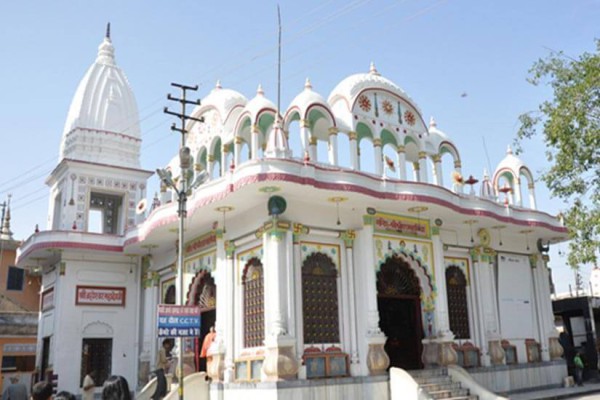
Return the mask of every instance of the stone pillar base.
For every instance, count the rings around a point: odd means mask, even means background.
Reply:
[[[295,338],[285,337],[280,337],[276,338],[271,338],[266,341],[266,353],[262,368],[267,381],[289,380],[297,378],[299,364],[296,358],[294,350],[296,343]]]
[[[488,343],[488,350],[490,357],[490,363],[493,365],[501,365],[505,364],[505,352],[501,344],[501,340],[490,340]]]
[[[386,340],[386,336],[374,336],[367,339],[368,344],[367,365],[370,375],[379,375],[386,374],[387,369],[390,363],[389,357],[385,351],[384,347]]]
[[[224,353],[210,353],[210,350],[207,359],[207,375],[215,382],[222,382],[224,379],[224,372],[225,368]]]
[[[458,361],[458,356],[453,346],[454,342],[439,338],[437,339],[422,339],[423,347],[423,351],[421,359],[426,369],[427,368],[442,366],[455,365]]]
[[[549,355],[551,360],[561,359],[562,356],[564,352],[564,350],[559,341],[558,337],[549,337]]]

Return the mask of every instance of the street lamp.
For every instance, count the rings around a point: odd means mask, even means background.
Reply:
[[[193,175],[191,150],[185,143],[187,131],[185,125],[187,120],[194,120],[199,122],[203,122],[203,118],[196,118],[186,115],[186,104],[200,105],[200,101],[191,101],[186,99],[186,90],[197,90],[197,86],[193,87],[174,83],[170,85],[182,89],[182,98],[176,98],[168,94],[167,99],[181,103],[182,109],[182,113],[177,113],[170,111],[165,107],[164,112],[179,117],[181,121],[181,127],[177,128],[175,124],[172,125],[171,130],[181,132],[181,143],[179,151],[180,169],[179,180],[174,180],[171,171],[166,169],[157,169],[156,171],[163,185],[172,189],[177,196],[178,204],[179,229],[178,236],[178,254],[176,288],[177,296],[176,304],[179,306],[184,306],[183,266],[184,252],[184,222],[187,215],[186,205],[188,196],[191,196],[192,192],[208,179],[208,174],[205,170],[198,173],[192,182],[188,182],[189,178]],[[184,399],[183,364],[183,340],[182,336],[177,336],[177,346],[179,350],[177,373],[179,382],[178,391],[178,396],[180,400]]]

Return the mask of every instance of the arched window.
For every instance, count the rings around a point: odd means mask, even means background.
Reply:
[[[466,285],[466,279],[464,274],[460,268],[456,266],[451,266],[446,269],[446,282],[448,305],[450,328],[457,339],[466,339],[470,338],[469,319]]]
[[[242,278],[244,305],[244,347],[257,347],[263,345],[264,337],[264,284],[262,263],[256,258],[251,258],[246,265]]]
[[[302,268],[302,288],[303,310],[304,344],[320,343],[339,343],[339,328],[337,282],[337,271],[334,263],[328,256],[322,253],[312,253],[304,262]]]

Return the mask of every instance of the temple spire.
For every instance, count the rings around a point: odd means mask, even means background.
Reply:
[[[109,40],[111,39],[110,36],[110,22],[107,23],[106,34],[105,38]]]

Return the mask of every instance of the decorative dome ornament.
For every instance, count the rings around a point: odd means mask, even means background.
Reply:
[[[370,65],[369,73],[378,76],[380,76],[380,74],[376,68],[374,62],[371,62]]]

